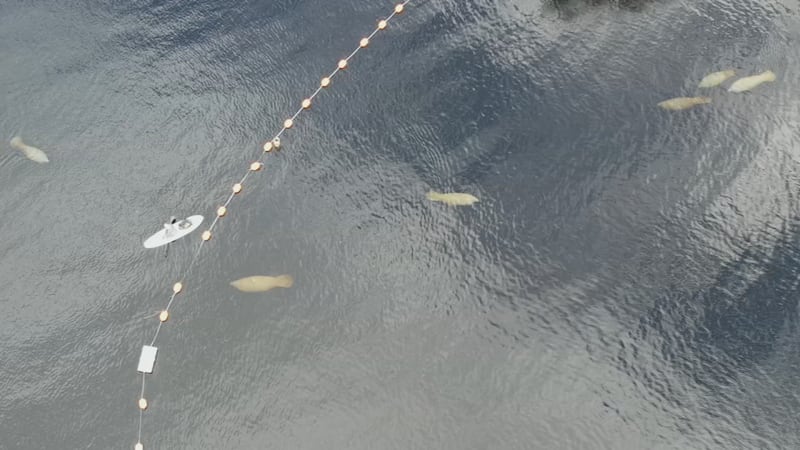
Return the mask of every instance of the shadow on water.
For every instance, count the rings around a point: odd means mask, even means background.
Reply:
[[[704,288],[694,291],[674,285],[666,289],[664,294],[656,299],[649,312],[642,318],[636,336],[646,340],[653,331],[672,344],[661,347],[666,359],[674,363],[700,384],[713,391],[734,382],[738,376],[768,362],[782,346],[784,337],[795,332],[798,307],[800,252],[800,225],[796,222],[779,231],[780,236],[774,246],[760,246],[757,238],[746,244],[735,260],[725,265],[717,276]]]
[[[687,255],[677,277],[671,269],[664,272],[664,279],[672,278],[620,340],[615,358],[618,368],[643,388],[653,405],[672,411],[675,427],[699,437],[707,435],[711,448],[783,448],[796,440],[791,432],[799,423],[792,415],[780,421],[772,418],[797,407],[798,399],[794,392],[795,377],[786,373],[787,368],[796,366],[797,359],[792,349],[796,348],[800,262],[800,223],[795,219],[787,222],[779,229],[764,229],[739,243],[739,248],[714,276],[706,278],[702,265]]]
[[[621,10],[637,12],[642,10],[649,5],[653,4],[653,0],[545,0],[543,3],[545,12],[555,11],[560,19],[567,20],[574,18],[581,14],[589,12],[591,7],[595,7],[602,6],[615,8]]]

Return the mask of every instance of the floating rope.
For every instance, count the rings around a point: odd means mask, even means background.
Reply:
[[[138,400],[139,414],[139,422],[137,440],[134,450],[144,450],[144,446],[141,441],[144,411],[149,407],[145,396],[146,376],[153,371],[157,350],[155,344],[162,326],[170,317],[169,310],[174,300],[183,289],[186,276],[191,270],[197,259],[204,244],[211,239],[214,228],[220,219],[226,215],[230,204],[234,197],[242,191],[244,183],[250,174],[261,171],[264,166],[262,159],[266,153],[280,149],[281,145],[280,137],[287,130],[293,127],[298,116],[304,111],[309,109],[316,96],[324,89],[330,86],[332,78],[339,72],[347,68],[350,60],[361,50],[367,48],[371,40],[378,32],[386,29],[390,20],[403,12],[406,5],[410,0],[395,5],[392,13],[384,19],[379,20],[377,26],[368,36],[361,39],[357,47],[345,58],[337,62],[337,66],[329,75],[322,78],[319,85],[311,96],[302,100],[300,108],[289,118],[283,122],[283,126],[274,137],[266,142],[256,161],[251,163],[248,169],[239,181],[232,186],[230,194],[224,204],[217,209],[216,216],[208,229],[201,234],[201,240],[182,278],[172,286],[172,293],[166,306],[159,314],[159,323],[150,344],[143,346],[139,361],[138,371],[142,374],[141,392]]]

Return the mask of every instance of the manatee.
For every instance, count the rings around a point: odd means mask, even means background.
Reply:
[[[230,283],[230,285],[243,292],[265,292],[277,287],[284,288],[290,288],[293,284],[293,278],[289,275],[280,275],[278,276],[252,276],[239,279]]]
[[[430,191],[425,195],[430,200],[458,206],[469,205],[479,201],[479,199],[472,195],[467,193],[441,193],[434,191]]]
[[[663,101],[657,104],[662,108],[669,110],[683,110],[699,105],[711,103],[711,97],[678,97]]]
[[[728,91],[736,93],[748,91],[766,82],[772,82],[776,80],[776,75],[770,70],[768,70],[759,74],[741,78],[737,80],[729,87]]]
[[[714,72],[707,75],[700,81],[698,87],[705,88],[717,86],[735,75],[735,70],[724,70],[722,71]]]
[[[40,163],[48,163],[49,160],[46,154],[41,150],[35,147],[25,144],[20,137],[16,136],[10,141],[10,145],[15,148],[23,152],[27,158],[33,161]]]

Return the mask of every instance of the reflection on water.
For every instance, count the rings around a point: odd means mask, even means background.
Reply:
[[[159,359],[148,389],[143,438],[155,448],[743,448],[797,448],[794,389],[798,262],[798,62],[792,55],[798,27],[796,7],[779,2],[443,1],[409,4],[409,9],[319,98],[233,204],[190,276],[159,339]],[[140,242],[169,216],[213,215],[234,180],[273,131],[387,8],[384,4],[302,2],[136,2],[123,4],[5,4],[0,15],[0,101],[15,108],[0,112],[0,130],[45,148],[51,163],[37,166],[6,145],[0,154],[0,253],[4,255],[0,296],[0,433],[4,448],[130,448],[135,440],[139,381],[135,368],[140,346],[151,338],[156,315],[196,247],[180,241],[165,256],[144,250]],[[777,80],[741,94],[696,86],[706,74],[731,67],[740,76],[774,70]],[[293,274],[293,286],[263,295],[238,293],[228,283],[247,274]],[[470,193],[481,200],[468,207],[452,208],[425,199],[431,191]],[[713,103],[683,111],[665,111],[656,105],[669,97],[709,95]]]

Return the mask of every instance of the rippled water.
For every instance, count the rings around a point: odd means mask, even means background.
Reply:
[[[266,171],[249,179],[189,276],[160,337],[157,370],[148,380],[142,439],[146,448],[325,449],[512,449],[553,448],[666,449],[797,448],[798,318],[800,137],[798,133],[800,3],[796,1],[432,1],[414,3],[342,73],[284,138],[284,151],[266,159]],[[171,215],[212,214],[260,148],[332,68],[393,6],[384,2],[264,1],[0,1],[0,237],[0,449],[131,448],[136,441],[140,379],[135,370],[140,347],[153,337],[156,318],[196,248],[196,234],[164,251],[146,251],[140,243]],[[740,76],[772,69],[778,80],[745,94],[695,88],[705,73],[730,68]],[[246,275],[292,273],[295,287],[257,295],[235,292],[227,282]],[[469,191],[482,199],[475,207],[454,209],[424,200],[428,189]],[[683,95],[711,95],[714,103],[682,112],[663,111],[655,103]],[[52,162],[38,166],[7,145],[15,134],[46,151]]]

